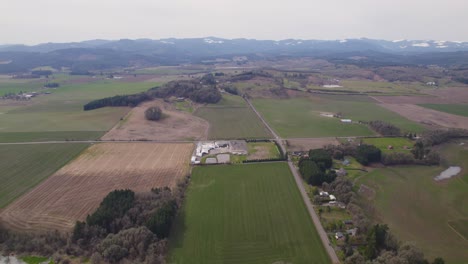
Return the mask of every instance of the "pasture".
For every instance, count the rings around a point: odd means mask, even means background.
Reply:
[[[420,104],[420,106],[438,111],[444,112],[456,115],[468,117],[468,105],[464,104]]]
[[[0,219],[8,227],[25,231],[61,230],[68,231],[72,228],[77,220],[84,220],[87,215],[94,211],[105,196],[111,191],[117,189],[131,189],[137,192],[149,191],[153,188],[166,186],[171,187],[175,186],[178,180],[186,176],[189,172],[189,163],[194,144],[121,143],[100,143],[92,146],[75,159],[40,184],[30,192],[22,196],[3,210],[0,215]]]
[[[266,159],[272,159],[281,158],[280,155],[278,148],[274,142],[249,142],[248,144],[247,142],[248,151],[247,160]]]
[[[468,259],[468,241],[459,234],[466,234],[466,229],[463,225],[468,217],[468,175],[467,171],[468,165],[468,149],[462,147],[455,144],[450,144],[442,147],[442,155],[448,164],[461,166],[463,170],[460,176],[441,182],[436,182],[432,179],[447,167],[407,166],[390,167],[381,169],[377,169],[361,177],[357,182],[358,186],[363,183],[375,190],[374,205],[376,209],[374,216],[376,220],[388,224],[390,228],[401,240],[413,242],[422,249],[429,258],[441,256],[449,263],[465,263]]]
[[[271,99],[256,99],[252,101],[257,109],[277,133],[284,137],[320,137],[343,136],[370,136],[375,134],[367,126],[360,124],[344,124],[337,118],[324,117],[319,114],[322,112],[341,113],[344,118],[349,118],[356,121],[384,120],[399,127],[404,131],[410,131],[419,132],[423,130],[422,126],[414,122],[408,120],[371,102],[335,100],[326,99],[321,97],[311,97],[307,98],[300,98],[279,100]]]
[[[356,80],[343,80],[339,83],[341,87],[333,88],[329,88],[319,87],[319,89],[327,90],[331,92],[338,90],[339,91],[348,91],[358,93],[374,95],[416,95],[421,93],[420,90],[427,88],[422,84],[418,82],[394,82],[378,81]],[[317,86],[309,86],[313,89],[317,89]]]
[[[368,144],[373,145],[380,149],[383,153],[402,152],[407,152],[409,153],[411,149],[415,142],[414,142],[407,138],[395,138],[392,137],[388,138],[366,138],[362,139],[363,144]],[[393,149],[388,149],[389,145],[393,147]],[[405,146],[407,147],[405,150]]]
[[[53,90],[52,94],[38,96],[26,102],[20,102],[8,100],[0,101],[0,140],[5,142],[11,139],[12,135],[1,135],[5,132],[34,132],[28,135],[23,134],[26,139],[33,141],[38,141],[45,137],[60,140],[69,139],[70,132],[74,139],[94,139],[99,135],[113,127],[120,119],[127,114],[130,108],[126,107],[110,107],[98,109],[90,111],[83,111],[83,105],[92,100],[120,94],[129,94],[144,91],[157,85],[157,83],[126,83],[109,80],[103,80],[90,83],[77,83],[65,84],[58,88]],[[47,136],[44,132],[53,132],[51,136]],[[67,132],[62,135],[60,132]],[[81,130],[85,133],[80,134]],[[36,132],[42,132],[38,134]]]
[[[88,146],[88,144],[36,144],[14,145],[0,145],[0,208],[4,207],[20,196],[25,193],[55,172],[76,156]]]
[[[210,125],[208,135],[208,139],[225,139],[258,138],[270,138],[271,136],[267,129],[252,110],[246,104],[240,96],[223,96],[223,98],[217,105],[209,105],[197,109],[194,114],[208,121]]]
[[[169,249],[168,263],[182,264],[187,263],[227,263],[331,263],[307,211],[290,171],[286,163],[260,164],[199,167],[194,169],[191,183],[188,189],[186,202],[176,221],[169,240]]]

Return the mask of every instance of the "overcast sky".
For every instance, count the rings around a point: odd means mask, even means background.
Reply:
[[[67,42],[93,39],[150,38],[155,39],[173,37],[181,38],[215,36],[225,38],[285,39],[289,38],[312,39],[338,39],[366,37],[391,40],[398,39],[424,39],[468,41],[468,0],[289,0],[285,1],[273,0],[0,0],[2,8],[0,19],[0,44],[15,43],[34,44],[46,42]]]

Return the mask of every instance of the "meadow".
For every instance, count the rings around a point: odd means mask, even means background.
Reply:
[[[376,209],[374,216],[376,220],[388,224],[391,230],[403,241],[411,241],[421,248],[430,259],[441,255],[449,263],[465,263],[468,258],[468,240],[464,239],[460,234],[466,235],[466,227],[461,223],[465,223],[468,218],[468,173],[468,150],[456,144],[450,144],[442,147],[442,156],[445,160],[443,167],[411,166],[400,166],[377,169],[361,177],[357,183],[369,186],[375,190],[374,204]],[[432,179],[450,165],[460,165],[463,169],[461,175],[440,183],[436,182]]]
[[[194,114],[208,121],[210,125],[208,136],[209,139],[230,139],[253,138],[270,138],[271,136],[267,129],[252,110],[250,109],[242,98],[238,96],[224,95],[222,100],[217,105],[209,105],[197,109]]]
[[[405,152],[409,153],[411,149],[415,142],[414,142],[407,138],[364,138],[362,143],[373,145],[380,149],[383,153],[401,152]],[[393,149],[388,149],[388,145],[393,147]],[[406,145],[407,149],[404,149]]]
[[[367,126],[360,124],[347,124],[341,123],[340,119],[320,116],[321,112],[341,113],[344,118],[349,118],[356,121],[384,120],[399,127],[404,131],[412,131],[419,132],[423,130],[423,127],[375,104],[370,102],[356,101],[334,100],[318,97],[286,99],[281,100],[275,99],[254,99],[253,102],[257,110],[258,110],[277,133],[284,137],[315,137],[346,136],[370,136],[375,134]]]
[[[168,263],[176,263],[180,264],[189,263],[296,263],[330,263],[328,256],[322,245],[321,241],[309,216],[293,178],[286,163],[261,164],[197,167],[193,171],[191,183],[187,192],[187,199],[182,211],[177,218],[169,240],[169,252]]]
[[[83,105],[92,100],[115,95],[137,93],[158,85],[158,83],[128,83],[111,80],[99,80],[89,83],[65,84],[58,88],[51,90],[52,94],[38,96],[27,102],[10,103],[10,104],[4,102],[0,107],[0,142],[9,142],[18,138],[20,142],[26,139],[32,141],[48,140],[87,139],[95,139],[111,128],[124,116],[129,112],[129,107],[110,107],[98,109],[90,111],[83,111]],[[23,132],[17,137],[11,134],[2,134],[6,132]],[[51,132],[50,136],[43,132]]]
[[[431,109],[439,111],[457,115],[464,116],[468,117],[468,105],[464,104],[420,104],[420,106]]]
[[[72,143],[68,144],[36,144],[14,145],[0,145],[0,183],[0,208],[3,208],[15,199],[28,191],[63,166],[69,161],[75,157],[86,148],[89,144]]]

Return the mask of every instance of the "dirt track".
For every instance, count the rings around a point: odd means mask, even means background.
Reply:
[[[194,145],[190,143],[178,144],[152,143],[101,143],[90,147],[76,159],[57,172],[31,191],[14,202],[0,213],[0,219],[8,227],[25,231],[33,231],[54,230],[69,231],[74,225],[76,220],[84,220],[86,216],[94,211],[105,196],[112,190],[128,188],[138,192],[148,191],[152,188],[165,186],[174,187],[178,180],[189,173],[189,161]]]
[[[457,128],[468,129],[468,118],[437,111],[430,109],[411,104],[391,104],[385,103],[380,105],[394,112],[411,120],[424,124],[428,126],[439,126],[451,128]]]
[[[209,125],[207,121],[198,117],[194,116],[189,113],[176,110],[173,106],[160,100],[153,101],[144,103],[132,109],[130,113],[112,129],[101,138],[104,140],[168,140],[206,140]],[[160,106],[166,117],[159,121],[150,121],[145,119],[144,112],[147,108],[152,106]]]

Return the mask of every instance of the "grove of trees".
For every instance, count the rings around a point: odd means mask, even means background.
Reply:
[[[156,121],[160,120],[162,117],[162,111],[160,107],[156,106],[152,107],[150,107],[145,110],[145,117],[147,120]]]

